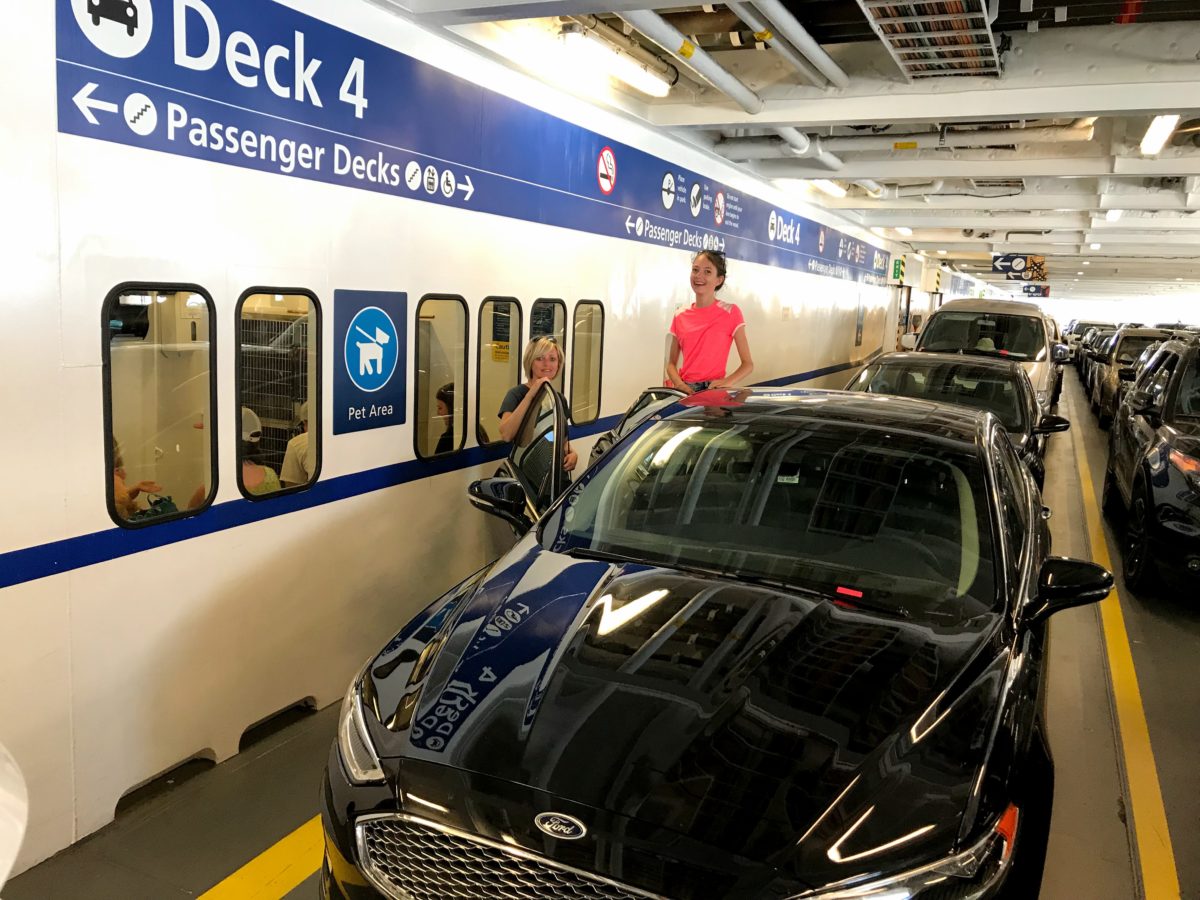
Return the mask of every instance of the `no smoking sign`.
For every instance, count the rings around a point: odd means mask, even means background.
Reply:
[[[599,154],[597,162],[597,176],[599,188],[604,195],[609,195],[614,191],[617,175],[617,166],[613,150],[606,145]]]

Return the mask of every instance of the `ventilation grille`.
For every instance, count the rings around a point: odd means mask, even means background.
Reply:
[[[988,16],[987,0],[904,0],[903,4],[892,0],[857,0],[871,26],[907,79],[966,75],[998,77],[1001,73],[999,53]]]

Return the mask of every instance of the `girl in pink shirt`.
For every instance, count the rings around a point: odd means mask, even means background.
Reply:
[[[700,390],[733,386],[753,372],[753,364],[746,335],[743,315],[737,305],[717,300],[715,293],[725,284],[726,262],[723,252],[703,249],[693,258],[691,270],[691,286],[695,296],[695,303],[675,315],[670,327],[671,340],[666,371],[669,384],[690,394]],[[731,344],[736,344],[740,365],[730,376],[725,373]],[[682,367],[678,363],[681,350],[683,357]]]

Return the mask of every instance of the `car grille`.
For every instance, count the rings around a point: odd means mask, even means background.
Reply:
[[[391,815],[363,818],[357,825],[359,851],[367,875],[377,888],[396,900],[475,900],[479,898],[513,900],[655,900],[656,896],[543,860],[523,850],[504,847],[408,817]]]

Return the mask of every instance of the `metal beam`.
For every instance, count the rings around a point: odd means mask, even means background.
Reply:
[[[897,158],[866,160],[859,158],[848,158],[838,177],[850,180],[869,178],[880,180],[950,178],[967,178],[1074,177],[1119,174],[1167,177],[1200,175],[1200,152],[1183,156],[1143,159],[1101,156],[1058,156],[1051,158],[973,159],[955,158],[959,153],[912,159]],[[800,179],[825,177],[827,172],[804,162],[778,159],[759,161],[754,167],[763,177]]]
[[[593,0],[492,0],[485,2],[466,0],[383,0],[388,4],[412,16],[415,20],[432,25],[452,25],[493,21],[639,10],[647,8],[646,0],[606,0],[600,3]]]

